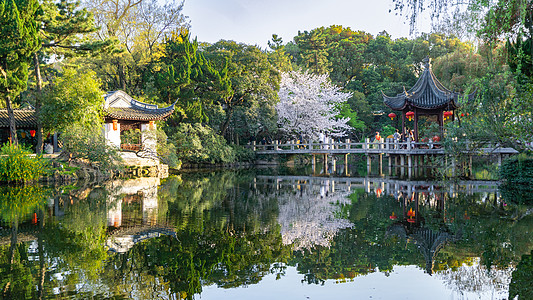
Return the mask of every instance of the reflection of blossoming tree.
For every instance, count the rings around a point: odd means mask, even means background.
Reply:
[[[312,185],[307,189],[296,195],[293,193],[286,193],[278,196],[279,210],[279,222],[281,226],[282,241],[284,245],[293,244],[294,250],[309,249],[317,245],[329,247],[332,239],[340,229],[352,227],[352,223],[347,220],[338,217],[339,205],[349,204],[350,200],[348,198],[349,192],[330,191],[330,184],[329,180],[325,180],[319,185]]]
[[[463,295],[468,293],[472,293],[479,296],[479,298],[483,298],[483,296],[498,295],[496,298],[501,299],[507,299],[508,289],[509,284],[511,281],[511,275],[514,268],[510,267],[504,269],[500,269],[494,266],[489,270],[484,266],[480,264],[478,258],[478,262],[471,266],[464,265],[460,267],[455,271],[451,269],[443,271],[437,273],[437,277],[443,280],[449,288]]]

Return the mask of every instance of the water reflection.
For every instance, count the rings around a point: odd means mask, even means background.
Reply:
[[[98,297],[150,299],[162,298],[193,299],[212,286],[234,291],[236,287],[261,286],[265,279],[273,277],[280,288],[292,276],[298,276],[298,281],[330,288],[328,284],[356,281],[374,274],[385,274],[382,280],[392,280],[401,266],[415,267],[440,282],[450,295],[475,295],[478,299],[494,293],[499,298],[507,298],[511,278],[517,278],[516,290],[525,285],[523,273],[512,273],[520,261],[529,261],[521,256],[530,253],[533,247],[533,221],[527,207],[510,203],[500,196],[496,182],[470,181],[451,183],[397,180],[392,178],[287,176],[270,176],[248,171],[183,174],[163,180],[148,178],[110,182],[96,186],[19,190],[8,188],[0,196],[2,224],[0,254],[1,289],[4,297],[29,298]],[[430,297],[435,291],[421,295],[422,299]],[[400,281],[407,282],[412,279],[400,277]],[[299,275],[291,275],[294,268]]]

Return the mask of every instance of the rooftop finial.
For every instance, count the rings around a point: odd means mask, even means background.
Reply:
[[[427,69],[431,68],[430,67],[430,60],[429,56],[426,56],[423,60],[424,67]]]

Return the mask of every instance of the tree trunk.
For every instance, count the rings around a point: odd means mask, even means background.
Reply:
[[[10,141],[16,146],[18,145],[18,141],[16,131],[16,127],[14,114],[11,105],[11,97],[7,95],[6,100],[6,107],[7,109],[10,126],[9,125],[10,131]]]
[[[125,64],[123,61],[119,60],[118,62],[119,66],[118,65],[119,71],[119,88],[124,91],[126,91],[126,83]]]
[[[220,133],[224,138],[226,133],[226,132],[233,114],[233,108],[230,106],[228,109],[226,117],[226,119],[222,125],[221,126]]]
[[[37,52],[34,52],[34,62],[36,81],[36,85],[37,93],[35,101],[35,112],[37,120],[37,133],[36,140],[37,138],[36,152],[38,156],[42,153],[43,143],[43,136],[42,123],[40,115],[42,104],[41,99],[42,101],[42,79],[40,69],[40,65]]]

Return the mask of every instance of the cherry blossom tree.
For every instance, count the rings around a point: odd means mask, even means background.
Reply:
[[[351,93],[346,93],[340,92],[340,88],[332,84],[326,74],[322,75],[317,75],[306,72],[291,71],[287,73],[283,73],[278,94],[280,100],[276,107],[278,118],[278,124],[281,130],[286,132],[289,136],[296,137],[302,136],[306,139],[316,140],[321,132],[330,136],[337,137],[344,136],[351,127],[347,123],[350,118],[342,118],[338,116],[341,103],[345,102],[351,97]]]

